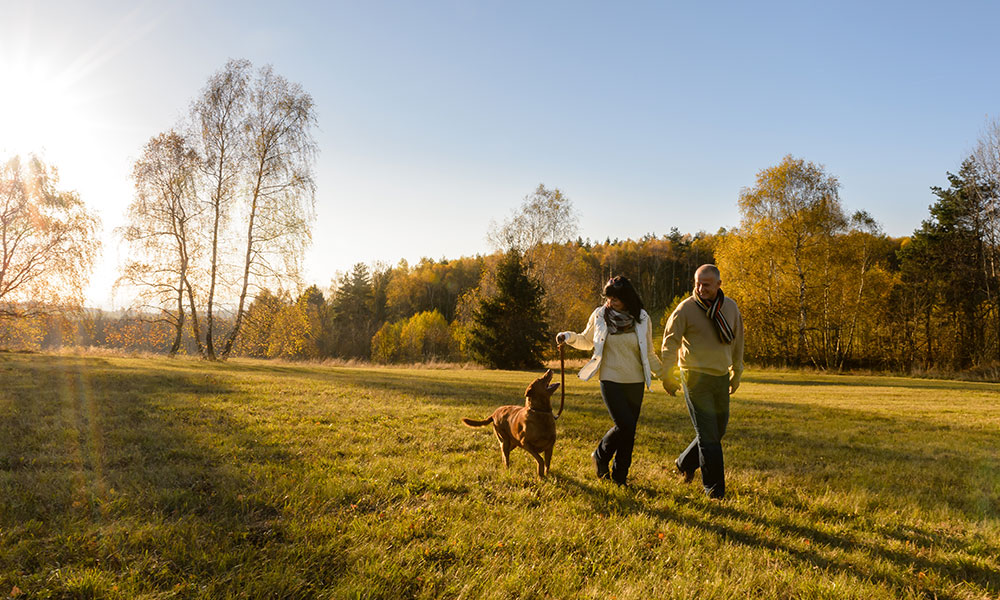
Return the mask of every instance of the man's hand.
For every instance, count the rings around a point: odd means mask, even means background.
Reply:
[[[567,336],[563,333],[559,333],[556,337],[557,344],[563,344],[565,341]]]
[[[730,395],[735,394],[740,385],[740,380],[738,377],[732,376],[730,377],[729,392]]]
[[[663,378],[662,377],[661,381],[663,388],[669,396],[675,396],[680,386],[676,380],[673,376],[667,376]]]

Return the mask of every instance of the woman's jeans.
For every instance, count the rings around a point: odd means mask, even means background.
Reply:
[[[693,473],[696,469],[701,468],[702,480],[706,493],[712,498],[722,498],[725,494],[724,464],[721,440],[725,433],[729,418],[729,375],[711,375],[688,370],[681,370],[681,381],[686,401],[696,434],[694,441],[681,453],[677,460],[677,464],[684,473]]]
[[[601,440],[595,453],[596,460],[601,464],[607,464],[614,458],[611,470],[611,478],[620,484],[625,484],[631,463],[637,424],[644,394],[644,383],[619,383],[601,380],[600,386],[603,399],[614,423]]]

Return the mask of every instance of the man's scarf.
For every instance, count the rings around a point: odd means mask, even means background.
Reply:
[[[609,306],[605,308],[604,316],[608,329],[610,335],[627,332],[634,330],[634,320],[631,314],[624,312],[619,312]]]
[[[720,288],[714,300],[709,304],[700,298],[696,292],[692,294],[695,302],[701,309],[705,310],[708,317],[715,325],[720,341],[726,344],[732,343],[734,336],[732,329],[726,320],[721,310],[725,300],[723,292]]]

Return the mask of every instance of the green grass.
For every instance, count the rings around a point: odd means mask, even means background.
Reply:
[[[0,354],[0,599],[17,587],[28,598],[929,598],[981,599],[1000,597],[1000,386],[995,384],[749,371],[734,401],[725,446],[729,497],[721,503],[704,498],[697,484],[683,485],[670,471],[672,460],[693,434],[682,399],[646,393],[630,489],[620,489],[593,478],[589,453],[610,423],[596,385],[571,377],[550,479],[538,481],[530,455],[515,449],[509,473],[503,469],[491,430],[464,428],[460,416],[482,418],[499,404],[520,403],[531,372],[340,368],[243,361],[215,364],[186,360]]]

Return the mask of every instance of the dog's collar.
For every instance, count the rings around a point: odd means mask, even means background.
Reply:
[[[526,409],[530,412],[548,413],[552,413],[552,409],[547,410],[543,410],[531,408]]]

